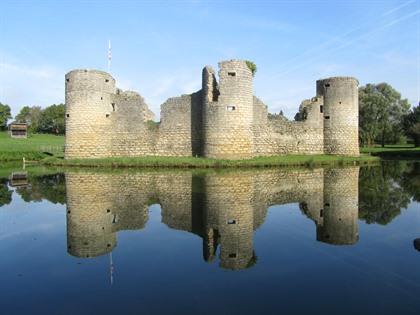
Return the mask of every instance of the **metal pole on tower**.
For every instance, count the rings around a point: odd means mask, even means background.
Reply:
[[[108,51],[108,73],[110,73],[111,69],[111,61],[112,57],[111,48],[111,40],[109,40]]]

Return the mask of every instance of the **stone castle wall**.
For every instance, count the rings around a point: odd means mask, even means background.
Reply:
[[[214,71],[211,67],[204,67],[202,77],[202,89],[196,93],[170,98],[161,106],[161,122],[153,122],[154,116],[141,96],[137,92],[119,90],[115,86],[115,80],[107,73],[94,70],[77,70],[69,72],[66,76],[66,139],[65,158],[87,158],[125,156],[199,156],[224,159],[237,159],[286,154],[328,154],[357,156],[359,152],[358,139],[358,83],[356,79],[347,77],[337,77],[317,81],[316,97],[302,102],[299,111],[299,121],[290,121],[280,115],[269,115],[266,104],[253,95],[253,76],[245,61],[237,60],[219,62],[219,84]]]

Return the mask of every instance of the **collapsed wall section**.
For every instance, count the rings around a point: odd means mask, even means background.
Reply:
[[[254,137],[254,156],[266,156],[288,154],[323,154],[323,142],[322,107],[323,102],[322,97],[317,97],[304,101],[301,105],[301,112],[305,113],[303,121],[290,121],[281,115],[272,115],[268,116],[267,107],[258,99],[254,97],[254,117],[255,117],[253,129]]]
[[[149,109],[143,98],[138,93],[130,91],[125,91],[117,90],[112,97],[112,111],[110,115],[112,124],[111,147],[110,156],[146,156],[155,154],[155,148],[158,135],[157,129],[152,127],[149,121],[155,117]]]
[[[192,94],[169,98],[161,107],[161,120],[158,131],[158,139],[156,143],[156,155],[165,156],[196,156],[201,154],[201,128],[202,130],[201,119],[202,115],[201,110],[201,91]]]

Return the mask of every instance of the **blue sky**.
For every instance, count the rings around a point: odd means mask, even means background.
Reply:
[[[390,1],[202,1],[4,1],[0,1],[0,102],[10,104],[14,116],[24,104],[46,106],[64,101],[64,74],[75,68],[106,69],[108,39],[112,40],[112,73],[120,88],[137,90],[145,99],[151,109],[159,116],[160,105],[169,97],[196,91],[201,87],[201,70],[206,64],[217,68],[217,61],[235,58],[253,60],[259,68],[254,81],[255,94],[267,104],[272,112],[283,110],[288,117],[293,117],[301,101],[315,95],[315,81],[320,78],[339,75],[358,77],[361,84],[388,82],[414,105],[420,100],[420,0]]]

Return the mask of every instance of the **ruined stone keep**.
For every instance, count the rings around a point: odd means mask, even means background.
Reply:
[[[218,83],[214,70],[207,66],[202,71],[202,89],[192,94],[169,98],[161,107],[161,122],[153,122],[154,116],[143,99],[137,92],[119,90],[116,86],[114,78],[108,73],[95,70],[73,70],[66,75],[66,135],[65,158],[90,158],[128,156],[199,156],[222,159],[242,159],[255,157],[288,154],[324,154],[359,156],[358,131],[358,81],[351,77],[334,77],[316,81],[316,96],[309,100],[303,101],[299,108],[298,121],[290,121],[281,115],[270,115],[265,104],[253,94],[253,76],[245,61],[239,60],[230,60],[219,63]]]

